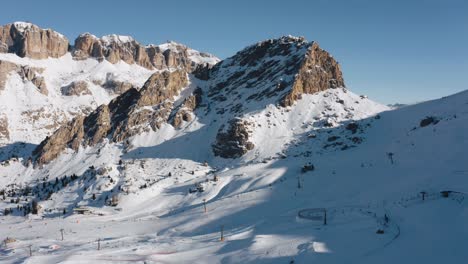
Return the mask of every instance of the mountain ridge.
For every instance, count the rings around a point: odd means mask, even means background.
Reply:
[[[202,53],[175,42],[147,46],[153,50],[158,50],[160,65],[156,67],[144,67],[135,62],[127,63],[120,59],[111,62],[105,58],[97,57],[83,58],[79,60],[73,57],[74,48],[70,46],[66,50],[56,51],[57,44],[50,44],[61,41],[50,36],[68,41],[63,35],[51,29],[43,29],[31,23],[16,22],[0,27],[0,45],[7,48],[0,50],[0,118],[2,122],[2,133],[0,133],[0,144],[38,144],[58,128],[79,115],[86,115],[90,113],[103,103],[107,104],[114,98],[131,88],[140,88],[153,72],[181,68],[191,72],[202,66],[207,68],[216,63],[219,59],[207,53]],[[118,44],[107,50],[117,50],[125,47]],[[0,151],[0,158],[8,157],[8,151]],[[116,41],[109,37],[108,42]],[[30,50],[37,51],[31,54]]]
[[[99,108],[88,117],[102,125],[101,127],[76,129],[86,123],[86,119],[77,119],[41,143],[34,153],[39,164],[43,164],[58,156],[57,152],[71,146],[76,152],[79,145],[94,145],[109,135],[112,142],[121,142],[136,134],[151,130],[155,131],[165,122],[180,125],[182,120],[186,122],[192,120],[193,111],[200,103],[194,103],[197,96],[192,93],[183,101],[192,102],[190,109],[175,112],[173,106],[174,102],[173,98],[186,89],[189,82],[199,83],[204,82],[203,88],[197,87],[199,93],[197,101],[206,101],[206,110],[219,104],[221,109],[229,109],[223,103],[241,101],[246,103],[268,101],[272,97],[274,103],[283,107],[290,106],[304,94],[311,94],[328,89],[345,87],[340,67],[330,54],[320,48],[316,42],[308,42],[304,39],[290,36],[286,36],[276,39],[270,39],[250,46],[217,64],[211,69],[206,69],[208,77],[203,80],[191,79],[190,71],[164,71],[163,74],[154,73],[139,91],[130,91],[113,100],[108,106],[119,105],[121,101],[126,101],[125,109],[133,108],[130,112],[114,111],[105,106]],[[213,146],[216,155],[227,158],[239,157],[254,147],[246,138],[245,122],[235,122],[227,120],[226,124],[229,128],[230,133],[224,133],[224,124],[219,128],[218,139]],[[234,116],[243,114],[243,107],[241,103],[231,104],[230,111]],[[241,89],[253,90],[257,92],[247,97]],[[218,111],[219,115],[224,115],[225,111]],[[168,120],[172,116],[179,119]],[[94,140],[84,140],[85,136]],[[235,98],[228,99],[237,93]],[[203,92],[208,96],[202,97]],[[115,120],[115,115],[120,117]]]

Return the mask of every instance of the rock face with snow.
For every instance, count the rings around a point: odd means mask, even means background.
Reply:
[[[50,29],[42,29],[37,26],[30,23],[22,22],[15,22],[17,23],[8,24],[0,27],[0,52],[5,53],[14,53],[21,57],[26,57],[36,59],[44,59],[49,57],[56,58],[63,56],[67,53],[69,46],[68,40],[62,35]]]
[[[284,107],[293,105],[296,100],[300,99],[303,94],[311,94],[333,88],[345,86],[339,65],[328,52],[321,49],[316,42],[308,42],[302,38],[286,36],[281,38],[264,41],[246,48],[230,58],[218,64],[208,72],[209,92],[208,96],[217,103],[216,112],[222,115],[234,116],[236,118],[252,108],[262,108],[271,103],[280,105]],[[226,158],[236,158],[253,147],[248,142],[248,135],[238,121],[233,120],[226,125],[229,126],[228,133],[221,129],[213,146],[213,151],[216,155]]]
[[[282,105],[286,106],[290,106],[298,99],[300,99],[302,94],[311,94],[331,88],[345,87],[344,81],[340,67],[338,63],[328,52],[321,49],[315,41],[307,50],[306,56],[301,63],[299,71],[294,80],[293,86],[290,92],[282,99]]]
[[[183,68],[190,72],[195,69],[197,65],[205,63],[204,59],[211,60],[217,60],[214,56],[204,53],[194,51],[183,45],[172,42],[158,46],[154,45],[144,46],[139,43],[132,38],[128,36],[110,35],[99,38],[88,33],[79,36],[75,41],[75,46],[73,52],[74,59],[85,59],[91,57],[101,60],[106,60],[114,64],[121,61],[131,64],[135,63],[148,69],[157,69],[159,70],[171,68]]]
[[[192,96],[187,97],[184,101],[178,108],[175,112],[174,116],[172,119],[171,123],[175,128],[179,128],[182,126],[183,122],[190,122],[192,119],[193,111],[199,107],[202,102],[202,97],[203,93],[202,89],[198,88],[193,92]]]
[[[128,36],[110,35],[99,39],[93,35],[88,33],[80,35],[76,40],[73,54],[76,59],[85,59],[91,57],[101,60],[105,59],[114,64],[120,61],[123,61],[130,64],[136,63],[141,66],[151,69],[153,68],[145,49],[145,47],[141,45],[132,38]]]
[[[66,86],[63,86],[61,89],[62,94],[66,96],[71,96],[90,95],[91,93],[89,89],[88,90],[88,85],[86,81],[73,81],[73,82]]]
[[[179,93],[182,88],[186,86],[188,81],[186,72],[182,70],[168,71],[154,73],[147,81],[140,90],[132,88],[113,100],[107,105],[100,106],[87,117],[78,117],[61,128],[48,138],[41,143],[34,153],[37,157],[39,164],[47,163],[57,157],[66,147],[77,151],[80,146],[93,146],[99,143],[105,138],[109,137],[112,141],[120,142],[132,136],[150,130],[148,129],[157,130],[163,122],[167,122],[172,108],[172,98]]]
[[[250,131],[249,126],[252,126],[248,121],[240,119],[233,119],[227,124],[227,128],[223,126],[220,129],[216,137],[216,141],[213,145],[213,151],[215,155],[224,158],[236,158],[240,157],[246,153],[254,148],[254,144],[249,141],[249,133]]]
[[[0,27],[0,110],[2,114],[4,131],[9,131],[9,137],[3,136],[2,145],[19,142],[38,144],[47,136],[51,135],[59,126],[81,115],[88,115],[100,105],[107,104],[114,98],[131,89],[139,90],[153,73],[163,70],[172,71],[178,69],[184,72],[190,72],[199,67],[215,64],[219,61],[216,57],[189,48],[183,45],[171,42],[160,45],[143,46],[132,38],[114,35],[98,38],[89,34],[83,34],[78,37],[74,47],[68,48],[68,41],[61,34],[49,29],[42,29],[30,23],[17,22]]]
[[[176,129],[181,129],[185,123],[191,122],[194,117],[203,118],[213,111],[221,121],[208,125],[218,131],[212,145],[213,154],[224,158],[238,158],[254,148],[254,144],[249,139],[253,125],[244,119],[244,115],[252,110],[265,108],[269,103],[281,106],[290,106],[304,94],[310,94],[333,88],[344,87],[344,82],[338,63],[325,51],[319,48],[316,42],[307,42],[303,38],[287,37],[264,41],[246,48],[230,58],[223,61],[212,68],[208,67],[193,75],[202,76],[203,82],[199,79],[188,79],[191,68],[185,61],[185,55],[181,57],[173,57],[172,53],[165,57],[166,66],[174,66],[179,70],[157,72],[151,76],[140,90],[130,89],[112,101],[109,105],[100,107],[86,118],[75,120],[55,133],[41,144],[35,152],[37,160],[42,164],[50,161],[66,148],[76,149],[80,145],[94,145],[106,138],[114,142],[120,142],[128,140],[133,136],[150,131],[156,131],[165,123],[170,124]],[[189,91],[188,83],[200,83],[201,86],[191,92],[184,92],[186,98],[180,98],[175,106],[176,98],[184,91]],[[202,108],[201,101],[206,99]]]
[[[8,120],[6,116],[2,114],[1,116],[0,114],[0,142],[9,140],[9,139]]]
[[[39,74],[43,73],[44,69],[40,68],[36,68],[28,66],[21,66],[20,69],[19,74],[23,80],[24,81],[29,81],[36,86],[40,93],[47,96],[48,94],[47,86],[44,77]]]
[[[22,66],[11,62],[5,61],[0,60],[0,91],[4,89],[7,78],[9,74],[13,72],[18,74],[24,82],[29,81],[36,86],[40,93],[47,95],[48,93],[47,86],[43,76],[41,76],[44,70],[43,68],[32,67],[28,66]]]
[[[229,263],[342,263],[345,258],[354,263],[393,263],[396,256],[410,263],[417,259],[425,263],[453,262],[462,264],[468,257],[466,252],[467,190],[467,169],[468,91],[440,99],[397,109],[392,109],[345,89],[339,64],[315,42],[288,36],[254,44],[213,66],[203,64],[211,59],[187,49],[187,55],[165,57],[164,52],[175,47],[173,43],[145,47],[152,69],[139,66],[147,61],[125,50],[131,46],[112,47],[114,54],[73,59],[71,52],[57,59],[34,60],[0,52],[0,133],[0,233],[7,238],[0,259],[1,263],[34,262],[113,262],[124,259],[143,261],[161,259],[178,262]],[[73,231],[73,240],[56,241],[58,226]],[[106,246],[99,251],[93,249],[89,241],[98,241],[106,236]],[[227,242],[232,246],[219,242],[219,226],[224,223]],[[436,255],[427,253],[436,239],[442,239]],[[19,249],[38,244],[29,260],[27,253]],[[328,228],[318,228],[323,222],[325,210]],[[73,214],[79,210],[85,210],[93,216]],[[427,234],[432,234],[433,239],[420,240]],[[47,87],[47,95],[38,87]],[[410,247],[417,242],[420,250]]]
[[[0,91],[4,90],[7,79],[8,74],[13,71],[17,71],[20,67],[16,64],[11,62],[0,60]]]

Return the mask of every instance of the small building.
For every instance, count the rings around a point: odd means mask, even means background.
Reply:
[[[73,211],[74,213],[79,214],[87,215],[92,213],[92,212],[89,208],[85,207],[76,207],[78,208],[74,208]]]

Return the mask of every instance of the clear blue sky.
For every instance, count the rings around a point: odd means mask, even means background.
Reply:
[[[43,27],[52,28],[66,35],[72,41],[79,33],[90,32],[99,36],[113,33],[132,36],[143,44],[161,43],[167,40],[174,40],[199,50],[212,53],[221,58],[229,57],[244,47],[261,40],[291,34],[318,41],[321,47],[331,52],[341,64],[347,86],[356,93],[365,94],[378,101],[385,103],[401,102],[408,103],[445,96],[468,88],[468,0],[462,0],[312,0],[307,1],[279,0],[260,1],[250,0],[223,1],[219,0],[112,1],[84,0],[79,1],[53,0],[47,1],[23,0],[2,2],[1,25],[15,21],[28,21]]]

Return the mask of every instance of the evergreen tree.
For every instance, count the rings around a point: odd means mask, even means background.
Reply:
[[[33,200],[32,203],[32,214],[38,214],[38,204],[36,200]]]

